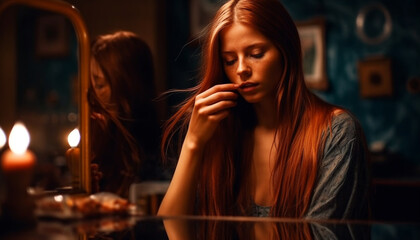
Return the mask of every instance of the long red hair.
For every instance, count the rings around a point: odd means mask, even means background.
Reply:
[[[212,220],[197,220],[188,224],[194,224],[193,231],[192,231],[194,238],[189,238],[187,239],[210,240],[231,240],[235,239],[248,240],[256,240],[261,239],[274,240],[282,239],[305,240],[309,240],[313,239],[311,225],[309,222],[301,221],[290,221],[286,220],[282,221],[275,220],[267,221],[255,221],[250,219],[246,220],[226,220],[222,219]]]
[[[151,178],[145,169],[147,165],[146,160],[158,152],[160,130],[158,124],[154,100],[156,96],[154,78],[154,69],[151,51],[147,43],[134,33],[125,31],[118,31],[113,33],[99,36],[91,42],[91,57],[99,66],[111,88],[111,102],[104,104],[97,96],[90,80],[89,85],[88,98],[92,113],[100,114],[104,119],[91,118],[91,138],[92,162],[99,164],[100,170],[105,175],[101,180],[102,191],[109,191],[114,192],[127,198],[130,184],[139,179],[143,180]]]
[[[277,85],[277,112],[273,113],[278,121],[274,148],[277,152],[275,166],[271,177],[275,203],[272,207],[271,215],[282,217],[302,217],[309,205],[312,191],[317,174],[318,160],[322,157],[325,139],[327,135],[323,133],[329,126],[336,107],[324,102],[308,90],[304,82],[300,41],[296,27],[292,19],[278,0],[234,0],[226,3],[220,8],[208,29],[208,35],[203,47],[202,79],[191,96],[168,121],[163,136],[162,150],[164,154],[175,131],[180,130],[182,137],[187,129],[196,95],[217,84],[229,82],[223,70],[220,52],[220,32],[234,22],[239,22],[257,29],[276,46],[282,57],[283,74]],[[249,215],[249,210],[252,203],[251,184],[250,179],[252,162],[253,130],[256,125],[256,120],[252,105],[240,99],[237,106],[227,118],[223,120],[208,144],[203,155],[197,188],[198,194],[197,213],[205,215]]]

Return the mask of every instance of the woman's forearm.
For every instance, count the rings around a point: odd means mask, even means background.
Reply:
[[[187,215],[193,213],[195,200],[195,190],[201,157],[202,155],[202,150],[195,144],[190,141],[186,138],[183,144],[177,166],[174,173],[172,180],[159,208],[158,215],[170,216],[177,215]]]

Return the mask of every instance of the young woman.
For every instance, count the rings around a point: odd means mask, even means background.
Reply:
[[[151,52],[147,44],[134,33],[124,31],[120,31],[112,34],[100,36],[93,41],[91,49],[91,79],[89,91],[89,103],[91,107],[91,142],[93,181],[93,191],[109,191],[127,198],[130,184],[135,181],[149,179],[155,176],[156,157],[159,144],[159,129],[153,100],[155,96],[154,70]]]
[[[182,215],[186,214],[268,216],[279,217],[357,219],[367,217],[367,192],[368,186],[364,138],[359,123],[348,111],[324,102],[305,87],[299,36],[294,22],[278,0],[231,0],[221,7],[209,27],[203,51],[203,64],[201,80],[193,94],[169,121],[163,136],[163,152],[167,148],[175,130],[179,129],[185,135],[173,179],[160,207],[159,215]]]

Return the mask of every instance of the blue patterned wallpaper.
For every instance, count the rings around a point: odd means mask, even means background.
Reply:
[[[323,16],[326,21],[327,74],[330,85],[330,90],[316,93],[331,103],[345,107],[354,113],[359,119],[365,131],[369,143],[378,142],[383,142],[389,152],[399,155],[409,161],[420,164],[420,94],[413,94],[407,91],[406,85],[409,78],[420,77],[420,29],[419,0],[407,0],[393,1],[389,0],[371,1],[356,0],[352,1],[340,0],[282,0],[285,6],[295,20],[306,20],[316,16]],[[379,55],[390,58],[392,63],[391,67],[394,93],[392,97],[370,98],[361,98],[359,91],[359,81],[357,65],[358,61],[368,57]],[[389,11],[392,21],[392,31],[390,37],[377,45],[366,44],[356,35],[356,18],[360,10],[365,6],[378,1]]]

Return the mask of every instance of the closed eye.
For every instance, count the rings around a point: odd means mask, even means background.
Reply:
[[[264,52],[258,52],[260,53],[251,54],[251,57],[259,59],[263,57],[264,56]]]
[[[229,66],[233,65],[236,61],[235,59],[231,60],[229,60],[225,59],[224,62],[225,65]]]
[[[97,84],[93,87],[98,90],[99,90],[105,87],[105,84]]]

